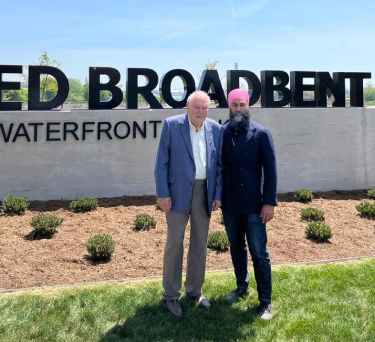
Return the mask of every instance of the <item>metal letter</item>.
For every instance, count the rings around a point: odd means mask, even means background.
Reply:
[[[186,105],[187,99],[190,94],[195,91],[195,83],[194,79],[190,73],[185,70],[181,69],[174,69],[164,74],[161,80],[161,85],[159,91],[160,94],[166,103],[173,108],[184,108]],[[184,91],[185,95],[183,99],[179,101],[175,100],[172,96],[171,91],[171,83],[174,77],[179,77],[182,79],[184,86]]]
[[[272,108],[281,107],[285,106],[289,104],[291,98],[291,94],[290,90],[286,86],[289,81],[289,77],[286,72],[277,70],[271,71],[265,70],[267,71],[261,71],[261,103],[262,107],[267,107]],[[274,92],[277,92],[278,96],[277,100],[274,100]],[[274,86],[273,81],[276,77],[276,83]]]
[[[345,77],[350,79],[350,106],[353,107],[363,107],[364,105],[363,94],[363,79],[367,78],[371,78],[371,73],[359,72],[347,72],[349,73],[345,73]]]
[[[49,110],[57,107],[63,104],[67,98],[69,93],[69,83],[67,78],[64,73],[60,70],[54,67],[48,66],[29,66],[29,81],[28,104],[28,110]],[[40,102],[40,76],[43,74],[47,74],[53,76],[56,80],[58,88],[56,96],[52,100]]]
[[[210,99],[215,101],[219,103],[219,108],[227,108],[228,106],[227,101],[225,97],[224,92],[217,70],[204,70],[201,77],[197,90],[201,90],[207,92],[210,97]]]
[[[21,86],[20,87],[20,82],[4,82],[3,79],[3,74],[8,73],[18,74],[22,74],[22,65],[0,65],[0,110],[22,110],[22,102],[11,101],[7,101],[3,102],[3,96],[2,91],[5,90],[20,90]]]
[[[332,103],[332,107],[345,107],[345,72],[333,72],[333,80],[328,72],[317,72],[317,76],[315,86],[315,91],[317,103],[317,107],[327,107],[327,94],[329,98],[334,97],[334,101]]]
[[[163,109],[162,105],[160,104],[152,93],[152,91],[157,87],[158,81],[158,75],[154,70],[145,68],[128,68],[127,71],[126,94],[127,102],[127,109],[138,109],[138,94],[141,94],[144,98],[149,104],[151,108],[156,109]],[[138,76],[145,76],[147,80],[147,84],[144,86],[138,86]]]
[[[315,80],[316,76],[316,72],[308,71],[291,71],[290,74],[290,86],[291,96],[290,107],[317,107]],[[304,100],[303,97],[304,91],[314,91],[314,100]],[[303,84],[303,78],[314,78],[314,84]]]
[[[240,78],[244,78],[248,85],[250,98],[250,106],[254,105],[259,99],[261,94],[261,84],[258,77],[252,72],[247,70],[227,70],[227,95],[232,90],[240,87],[239,80]]]
[[[119,83],[121,76],[118,70],[114,68],[106,67],[89,67],[89,109],[111,109],[116,107],[120,105],[123,99],[123,92],[120,88],[116,86]],[[100,101],[100,91],[103,91],[106,90],[112,93],[112,98],[108,101]],[[100,83],[100,75],[107,75],[110,80],[106,83]]]

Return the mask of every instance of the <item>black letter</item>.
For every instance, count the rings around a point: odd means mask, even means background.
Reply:
[[[97,136],[98,140],[101,140],[101,132],[107,133],[106,134],[111,141],[112,139],[112,137],[109,132],[112,126],[110,122],[98,122],[98,129]],[[107,125],[107,127],[106,129],[102,129],[101,126],[103,125]]]
[[[270,71],[261,71],[261,103],[262,107],[274,108],[279,107],[285,106],[290,103],[291,94],[290,90],[286,86],[289,81],[289,77],[287,73],[283,71]],[[274,91],[278,92],[278,98],[275,102],[274,97]],[[276,78],[276,85],[273,84],[273,79]]]
[[[58,69],[54,67],[48,66],[29,66],[29,81],[28,104],[28,110],[48,110],[59,106],[64,103],[68,96],[69,90],[69,84],[68,80],[63,72]],[[56,79],[58,90],[56,96],[52,100],[40,102],[40,76],[43,74],[48,74],[52,76]]]
[[[1,123],[0,122],[0,126],[3,137],[5,142],[9,142],[10,136],[11,135],[14,124],[15,123],[11,123],[9,127],[8,133],[6,135],[3,124]]]
[[[20,65],[0,65],[0,110],[22,110],[22,102],[8,101],[3,102],[3,96],[2,91],[5,90],[20,90],[20,82],[3,82],[3,74],[8,73],[15,73],[22,74],[22,66]]]
[[[136,138],[136,130],[138,130],[144,139],[145,137],[146,139],[146,121],[143,122],[143,132],[142,130],[140,126],[139,126],[137,122],[134,121],[133,124],[133,138]]]
[[[232,90],[240,87],[239,81],[240,77],[245,79],[248,85],[250,97],[250,106],[254,105],[258,101],[261,94],[261,85],[259,79],[253,72],[245,70],[227,70],[227,95]]]
[[[155,121],[149,121],[149,123],[153,123],[154,125],[154,138],[158,137],[157,136],[157,125],[158,123],[162,123],[162,122],[161,120],[157,120]]]
[[[17,137],[21,136],[25,136],[28,142],[30,142],[31,141],[25,126],[24,123],[20,123],[16,132],[12,141],[13,142],[15,142],[17,138]],[[20,133],[21,129],[23,130],[23,133]]]
[[[67,139],[67,133],[72,133],[75,138],[75,140],[79,140],[79,138],[75,132],[78,130],[78,124],[74,122],[64,122],[64,127],[63,140],[66,141]],[[72,129],[68,129],[67,126],[69,125],[74,125],[74,128]]]
[[[34,126],[34,142],[37,142],[38,140],[38,126],[42,126],[45,124],[43,123],[31,123],[27,124],[30,126]]]
[[[89,67],[89,109],[111,109],[116,107],[122,103],[123,97],[123,93],[120,88],[115,85],[119,83],[121,75],[117,69],[106,67]],[[100,90],[107,90],[112,93],[112,97],[109,101],[105,102],[100,101]],[[100,83],[100,76],[104,74],[109,77],[108,83]]]
[[[347,72],[349,73],[345,73],[345,77],[350,79],[350,106],[353,107],[362,107],[364,106],[363,95],[363,79],[367,78],[371,78],[371,73],[357,72]]]
[[[114,127],[114,133],[116,137],[120,139],[124,139],[128,137],[130,133],[130,126],[127,122],[123,121],[121,121],[117,123],[116,124]],[[120,136],[117,131],[117,129],[120,124],[125,124],[125,125],[127,128],[127,132],[124,136]]]
[[[61,131],[59,130],[53,130],[52,131],[51,126],[58,125],[62,124],[59,122],[50,122],[48,123],[47,124],[47,136],[46,141],[59,141],[62,139],[60,138],[52,138],[50,137],[51,133],[58,133]]]
[[[184,108],[186,105],[187,99],[191,93],[195,91],[195,83],[194,79],[190,73],[185,70],[181,69],[174,69],[164,74],[161,80],[161,85],[159,90],[160,94],[166,103],[173,108]],[[172,96],[171,91],[171,83],[174,77],[178,77],[177,76],[181,78],[183,82],[185,95],[183,99],[179,101],[175,100]]]
[[[333,80],[328,72],[317,72],[317,77],[315,86],[316,90],[315,92],[318,107],[327,107],[327,94],[329,98],[334,97],[334,100],[332,104],[333,107],[345,107],[345,72],[333,72]]]
[[[315,90],[316,92],[315,84],[316,72],[302,71],[292,71],[290,74],[290,86],[291,96],[290,107],[316,107],[317,105],[316,95]],[[304,91],[314,91],[314,100],[309,100],[303,101],[303,95]],[[314,78],[314,84],[303,84],[303,78]]]
[[[158,81],[158,75],[154,70],[145,68],[128,68],[127,71],[126,93],[127,103],[127,109],[138,109],[138,94],[141,94],[144,98],[149,104],[151,108],[156,109],[163,109],[162,105],[160,104],[152,93],[152,90],[157,87]],[[147,84],[144,86],[138,86],[138,76],[140,75],[145,76],[147,80]]]
[[[219,108],[227,108],[228,106],[221,83],[217,70],[204,70],[201,77],[199,85],[197,90],[201,90],[207,92],[211,100],[218,101],[219,105]],[[210,89],[212,93],[208,93]]]
[[[83,122],[82,131],[82,140],[84,141],[86,137],[86,133],[93,132],[95,132],[91,129],[86,129],[86,125],[93,125],[96,123],[94,122]]]

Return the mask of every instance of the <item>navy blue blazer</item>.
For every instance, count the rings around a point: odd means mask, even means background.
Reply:
[[[222,158],[223,162],[223,195],[222,206],[225,211],[235,214],[249,214],[260,213],[263,204],[277,206],[276,190],[277,192],[277,170],[274,143],[270,132],[264,127],[251,120],[248,129],[238,137],[235,147],[233,142],[230,123],[224,125],[223,148]]]
[[[156,194],[157,198],[164,198],[171,197],[172,203],[172,210],[177,211],[183,211],[187,209],[191,201],[193,186],[195,179],[195,166],[193,150],[191,140],[188,113],[167,118],[164,122],[160,141],[157,153],[155,168]],[[206,147],[206,167],[208,204],[208,209],[211,214],[213,200],[222,200],[222,179],[221,175],[222,171],[221,153],[222,147],[223,127],[214,120],[207,118],[204,124]]]

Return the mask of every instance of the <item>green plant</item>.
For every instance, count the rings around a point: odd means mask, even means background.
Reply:
[[[58,218],[57,216],[53,214],[44,213],[40,213],[36,215],[30,220],[30,224],[34,229],[33,235],[36,236],[49,236],[53,235],[56,231],[56,228],[63,222],[63,218]]]
[[[90,255],[91,258],[95,260],[109,260],[111,257],[115,249],[115,243],[111,236],[108,234],[96,234],[98,235],[91,236],[86,245],[87,250]]]
[[[299,189],[295,192],[294,197],[299,201],[304,203],[311,202],[314,197],[312,192],[308,189],[304,188],[300,189]]]
[[[305,231],[307,238],[308,238],[322,242],[327,241],[332,237],[332,231],[331,227],[322,222],[310,222],[307,227]]]
[[[375,189],[372,189],[368,190],[367,194],[370,199],[375,199]]]
[[[229,249],[230,244],[229,243],[228,237],[225,231],[215,231],[211,233],[210,233],[208,237],[208,240],[207,247],[213,249],[221,251],[225,251]]]
[[[150,215],[143,213],[136,215],[136,216],[134,220],[135,229],[138,230],[148,230],[151,228],[155,228],[157,223],[154,217]]]
[[[371,219],[374,219],[375,217],[375,204],[366,201],[364,201],[359,204],[360,205],[356,205],[356,208],[359,213],[364,217]]]
[[[324,221],[324,212],[321,211],[316,208],[312,207],[308,207],[301,210],[301,215],[302,219],[310,221]]]
[[[96,198],[86,197],[81,197],[76,200],[71,202],[70,205],[70,209],[75,212],[85,212],[92,211],[96,209],[98,205],[98,201]]]
[[[9,195],[4,198],[4,200],[2,204],[2,211],[7,214],[12,214],[23,215],[28,208],[29,207],[29,203],[27,200],[27,198],[23,198],[11,195]]]

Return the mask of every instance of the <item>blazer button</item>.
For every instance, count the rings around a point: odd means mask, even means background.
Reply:
[[[243,185],[243,183],[241,183],[241,188]]]
[[[243,168],[240,168],[240,171],[243,171]]]
[[[245,152],[245,155],[247,155],[247,152]]]
[[[190,182],[191,187],[194,183],[192,182]]]

